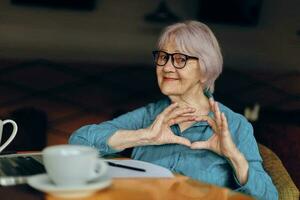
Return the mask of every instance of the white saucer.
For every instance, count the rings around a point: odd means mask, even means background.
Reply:
[[[28,184],[32,187],[36,189],[54,196],[64,198],[81,198],[89,196],[96,192],[96,191],[107,187],[112,184],[111,183],[111,178],[107,177],[102,178],[97,181],[90,182],[84,185],[72,186],[59,186],[54,184],[49,178],[47,174],[41,174],[39,175],[35,175],[28,178]]]

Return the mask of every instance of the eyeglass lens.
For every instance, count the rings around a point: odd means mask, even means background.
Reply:
[[[155,63],[160,66],[164,66],[168,61],[171,55],[171,60],[174,67],[179,68],[183,68],[186,64],[187,60],[187,56],[179,53],[171,54],[165,53],[167,52],[160,51],[156,51],[155,54]]]

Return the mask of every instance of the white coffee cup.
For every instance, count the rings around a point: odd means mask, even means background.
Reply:
[[[47,147],[42,151],[43,157],[43,162],[46,170],[49,177],[56,185],[65,186],[75,186],[87,184],[90,181],[98,179],[106,175],[108,167],[105,161],[100,158],[98,152],[95,148],[85,146],[77,145],[56,145],[54,146]]]
[[[18,128],[17,123],[12,120],[8,119],[6,120],[0,120],[0,144],[1,144],[3,129],[3,127],[4,125],[9,123],[12,124],[13,128],[13,130],[10,136],[0,147],[0,152],[2,152],[12,141],[15,137],[17,133]]]

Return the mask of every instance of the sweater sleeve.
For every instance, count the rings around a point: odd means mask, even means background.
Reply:
[[[278,193],[270,177],[264,170],[262,164],[262,159],[259,153],[258,147],[255,138],[254,138],[252,125],[245,119],[242,119],[237,130],[237,139],[236,143],[238,147],[242,154],[243,153],[249,164],[248,178],[246,183],[243,185],[241,185],[236,177],[234,177],[238,187],[236,191],[242,192],[250,195],[260,200],[274,200],[278,199]]]
[[[98,149],[101,155],[107,155],[112,154],[118,152],[118,150],[114,149],[107,144],[107,142],[112,135],[118,130],[136,130],[142,128],[147,114],[147,107],[142,107],[138,109],[120,116],[110,121],[103,122],[99,124],[86,125],[82,127],[77,130],[70,136],[69,140],[69,144],[74,144],[90,146],[94,147]]]

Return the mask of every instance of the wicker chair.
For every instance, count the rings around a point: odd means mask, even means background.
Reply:
[[[299,200],[299,191],[285,168],[282,163],[278,156],[268,148],[265,146],[261,144],[259,144],[259,148],[261,155],[263,159],[263,165],[265,169],[271,177],[278,191],[279,195],[279,200]]]

